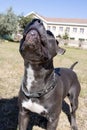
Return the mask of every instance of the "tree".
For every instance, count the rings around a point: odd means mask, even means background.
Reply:
[[[19,21],[19,25],[22,30],[24,30],[24,29],[29,22],[33,19],[33,15],[31,15],[27,17],[21,16],[20,15]]]
[[[0,14],[0,34],[1,36],[8,35],[12,35],[12,34],[17,32],[18,26],[18,16],[15,15],[11,7],[10,7],[5,14]]]
[[[0,14],[0,35],[2,36],[4,34],[5,28],[3,22],[4,24],[4,15],[2,14]]]
[[[65,40],[69,39],[69,37],[67,33],[65,32],[64,36],[63,34],[63,39]]]

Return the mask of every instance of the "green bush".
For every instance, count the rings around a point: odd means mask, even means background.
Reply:
[[[14,40],[12,36],[13,35],[5,35],[4,34],[3,39],[10,41],[12,41],[13,43]]]

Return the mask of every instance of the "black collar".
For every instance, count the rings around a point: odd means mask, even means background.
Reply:
[[[60,69],[61,68],[55,68],[54,70],[57,75],[61,76]]]
[[[53,90],[56,85],[55,80],[54,78],[52,81],[52,82],[46,90],[46,87],[39,91],[32,93],[30,93],[24,90],[23,83],[22,84],[22,91],[27,98],[39,98],[45,95],[51,91],[52,90]]]

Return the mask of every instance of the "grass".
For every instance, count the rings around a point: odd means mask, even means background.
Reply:
[[[19,53],[19,45],[18,43],[4,42],[2,43],[0,43],[0,96],[1,104],[0,111],[1,109],[0,117],[3,109],[5,114],[7,110],[11,114],[13,110],[15,113],[15,109],[14,108],[10,108],[8,107],[4,108],[5,104],[3,105],[2,106],[3,102],[7,102],[11,107],[11,103],[10,105],[9,100],[12,102],[15,100],[16,103],[16,99],[13,98],[13,97],[18,95],[19,88],[20,86],[21,80],[24,70],[23,60]],[[78,122],[77,122],[79,126],[79,130],[81,130],[85,128],[87,123],[87,102],[87,50],[79,49],[75,48],[71,48],[64,46],[65,50],[66,48],[66,53],[63,55],[57,55],[54,59],[54,66],[57,67],[69,67],[76,61],[80,62],[75,66],[75,68],[74,69],[78,76],[82,89],[80,95],[79,101],[80,103],[79,108],[77,112],[77,118]],[[58,126],[58,130],[70,130],[69,124],[67,120],[65,114],[64,116],[63,111],[60,117],[59,125]],[[34,130],[40,130],[39,128],[35,127]],[[4,113],[7,123],[8,117],[6,117],[6,113],[5,115]],[[2,100],[3,98],[7,100],[4,101]],[[1,130],[7,130],[9,129],[0,129]],[[16,130],[11,128],[10,130]],[[3,120],[4,121],[5,123],[5,120]],[[17,116],[17,113],[16,114]]]
[[[7,43],[0,44],[0,85],[1,83],[0,90],[0,94],[2,97],[2,93],[4,97],[10,97],[16,95],[17,95],[18,90],[20,85],[20,82],[23,70],[23,61],[19,53],[19,44],[6,42]],[[3,90],[3,94],[2,92]]]

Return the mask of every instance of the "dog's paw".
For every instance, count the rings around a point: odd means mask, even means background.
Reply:
[[[41,116],[45,117],[49,122],[52,122],[53,121],[51,117],[50,117],[48,112],[47,111],[43,111],[41,114]]]
[[[41,113],[42,116],[46,116],[48,114],[47,110],[45,110],[42,112]]]

